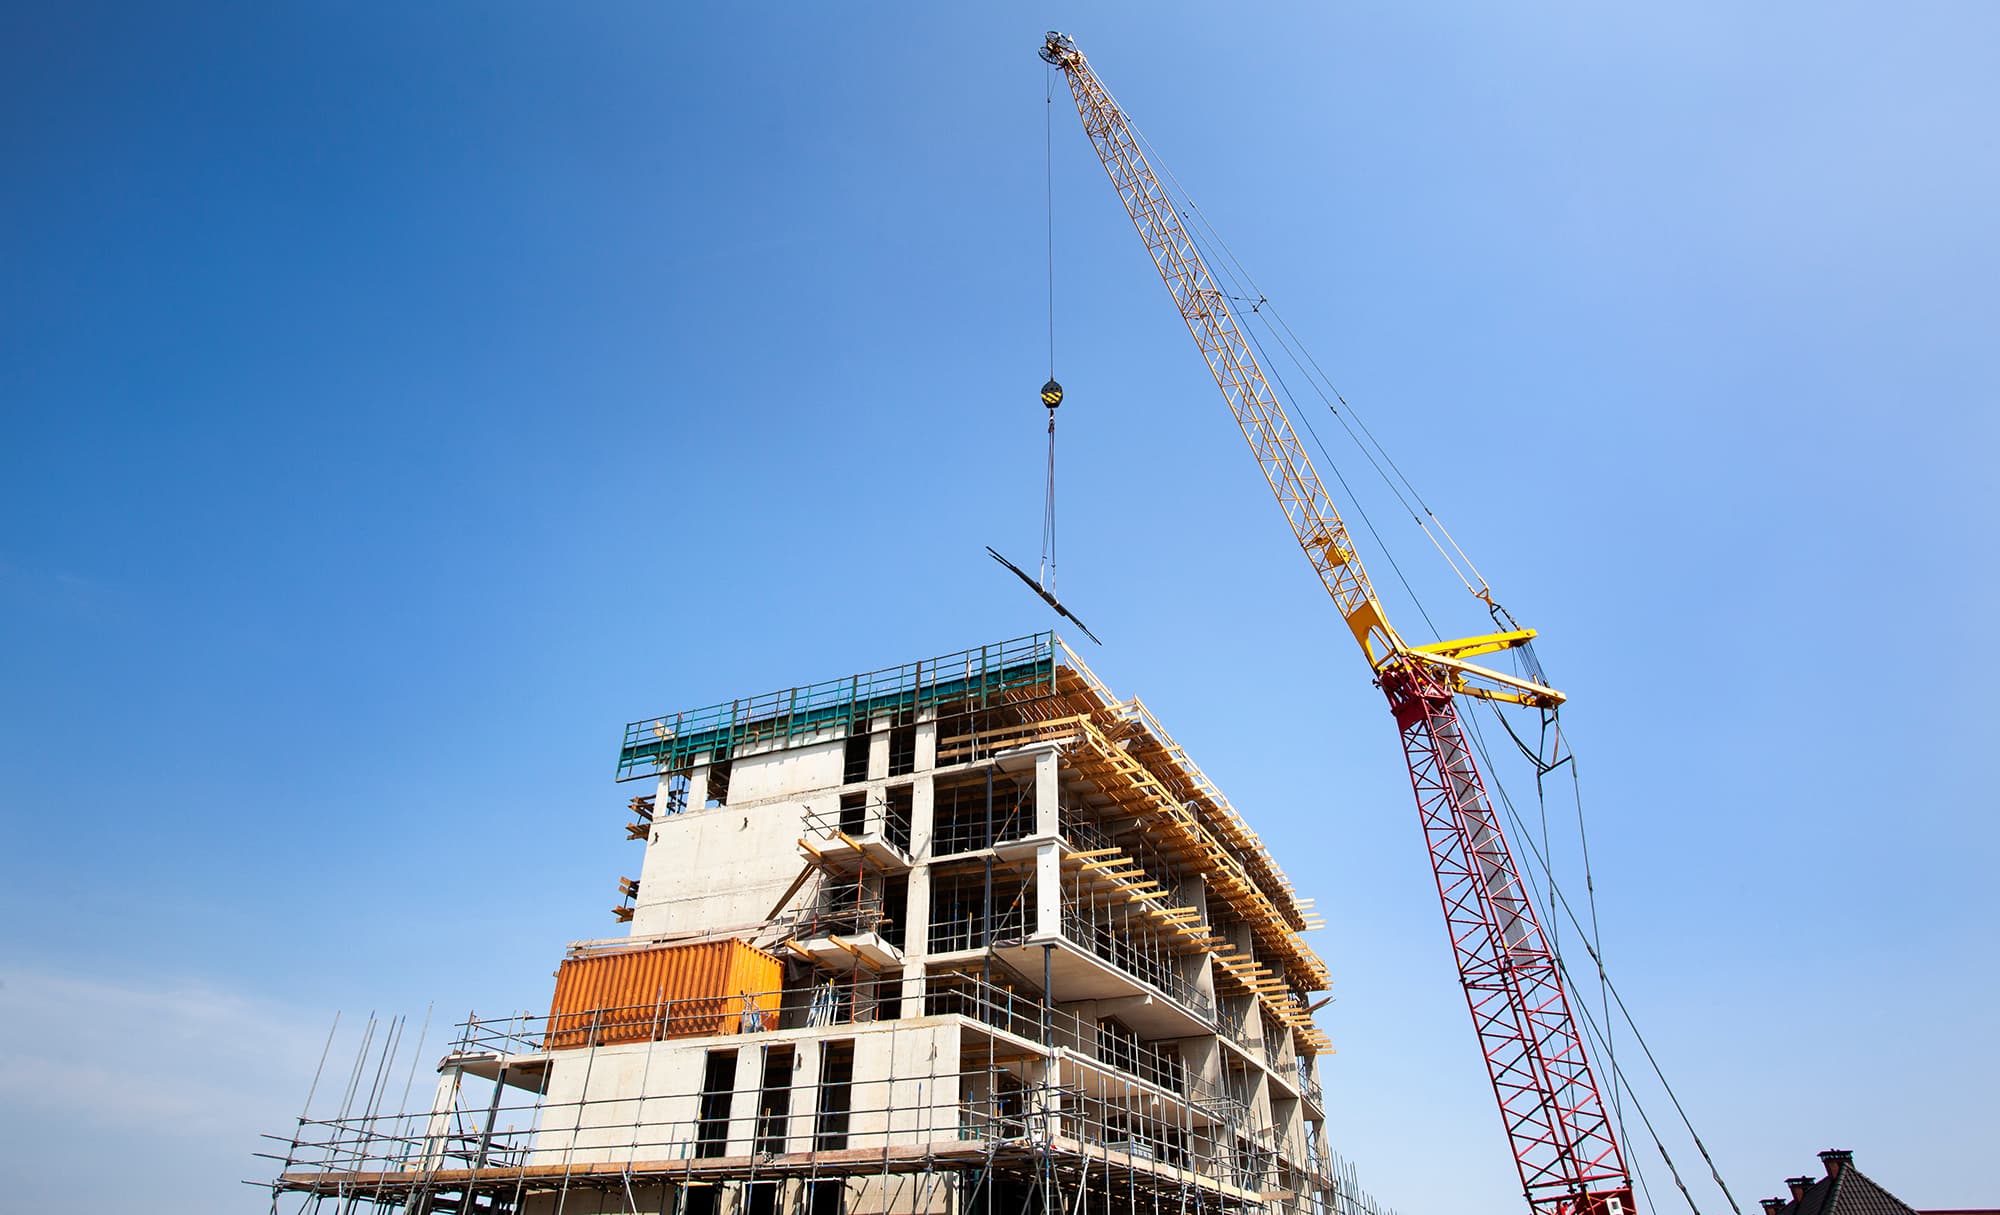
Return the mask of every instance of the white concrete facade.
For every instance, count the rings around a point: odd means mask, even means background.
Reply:
[[[780,992],[663,990],[653,1011],[578,1021],[467,1034],[443,1066],[435,1104],[380,1155],[408,1172],[368,1173],[411,1214],[474,1208],[512,1212],[658,1211],[665,1215],[865,1215],[1130,1210],[1321,1215],[1332,1183],[1315,1053],[1325,1044],[1303,1011],[1305,993],[1324,987],[1324,965],[1296,937],[1306,918],[1262,846],[1150,718],[1111,698],[1048,637],[1036,665],[1001,667],[1004,696],[931,672],[850,698],[866,712],[828,713],[820,684],[809,707],[682,714],[627,733],[660,756],[653,796],[633,832],[645,842],[624,936],[577,943],[580,960],[738,939],[783,961]],[[676,1020],[670,1004],[707,1000],[709,1010]],[[376,1154],[351,1152],[355,1177]],[[755,705],[792,705],[781,693]]]

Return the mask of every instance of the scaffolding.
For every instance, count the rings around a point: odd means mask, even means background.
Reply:
[[[1073,1215],[1110,1210],[1199,1215],[1380,1215],[1327,1148],[1315,1058],[1330,1045],[1312,1021],[1307,995],[1327,987],[1326,967],[1299,935],[1315,922],[1262,844],[1139,700],[1117,700],[1060,639],[1044,633],[918,662],[630,723],[620,744],[619,779],[656,778],[657,789],[630,799],[624,834],[649,846],[645,884],[671,883],[719,821],[735,840],[768,807],[797,829],[797,877],[758,859],[754,911],[730,888],[702,887],[725,913],[662,912],[677,899],[622,877],[616,918],[640,924],[620,941],[578,942],[568,960],[730,943],[767,958],[771,990],[654,986],[640,961],[606,1008],[559,997],[550,1018],[467,1019],[427,1107],[393,1103],[357,1074],[332,1118],[304,1117],[279,1143],[272,1202],[294,1198],[301,1209],[561,1215],[649,1211],[685,1215]],[[927,1070],[884,1043],[919,1042],[931,1033]],[[700,811],[727,806],[746,816],[708,819]]]
[[[1231,1215],[1294,1199],[1318,1215],[1381,1215],[1315,1135],[1289,1143],[1251,1125],[1242,1095],[1200,1080],[1170,1052],[1151,1049],[1113,1023],[1091,1022],[964,971],[932,975],[921,1025],[948,1025],[961,1035],[959,1067],[885,1076],[773,1083],[771,1068],[735,1067],[738,1052],[797,1050],[800,1029],[884,1034],[911,1028],[908,1020],[879,1020],[871,1005],[828,1003],[818,985],[754,994],[737,1005],[779,1011],[733,1024],[727,1033],[688,1040],[686,1025],[713,1025],[720,1010],[702,998],[592,1011],[588,1028],[528,1015],[463,1021],[441,1066],[437,1096],[421,1108],[384,1109],[400,1050],[401,1026],[365,1034],[338,1111],[328,1118],[302,1114],[292,1134],[273,1137],[272,1211],[354,1211],[650,1211],[688,1215],[693,1192],[716,1185],[781,1185],[774,1209],[812,1213],[814,1184],[842,1183],[849,1211],[1034,1211],[1045,1194],[1052,1209]],[[593,1060],[592,1048],[646,1049],[656,1042],[729,1057],[728,1079],[676,1103],[642,1085],[605,1095],[557,1093],[550,1073],[564,1055]]]
[[[926,711],[942,704],[981,709],[1003,703],[1009,696],[1051,694],[1059,644],[1053,633],[1044,632],[934,658],[628,723],[620,753],[616,778],[622,781],[677,772],[697,762],[726,761],[753,748],[792,744],[803,737],[849,730],[885,714]]]

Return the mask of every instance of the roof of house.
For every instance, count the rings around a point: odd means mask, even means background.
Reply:
[[[1870,1179],[1853,1165],[1850,1153],[1828,1152],[1822,1157],[1837,1156],[1841,1159],[1829,1162],[1827,1174],[1804,1188],[1797,1198],[1769,1208],[1776,1215],[1919,1215],[1915,1210]]]

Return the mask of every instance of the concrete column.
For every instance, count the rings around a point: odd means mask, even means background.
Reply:
[[[1214,1035],[1184,1041],[1182,1045],[1182,1056],[1188,1070],[1191,1082],[1217,1089],[1221,1088],[1223,1077],[1223,1053],[1225,1049]]]
[[[665,819],[670,803],[670,788],[675,776],[669,772],[661,775],[657,783],[654,798],[654,816],[646,838],[646,845],[650,847],[659,826]],[[694,794],[691,786],[688,792],[690,800]]]
[[[927,710],[916,726],[915,745],[915,769],[920,772],[936,768],[936,754],[938,739],[938,727],[935,717],[935,710]]]
[[[1200,910],[1204,919],[1208,916],[1208,902],[1205,876],[1199,873],[1189,873],[1176,890],[1175,901],[1182,905],[1195,907]],[[1192,980],[1197,990],[1219,1010],[1220,1004],[1214,977],[1215,967],[1210,953],[1205,951],[1194,960]]]
[[[921,775],[915,778],[912,791],[911,824],[911,856],[920,863],[926,862],[931,854],[935,822],[934,776]]]
[[[1059,845],[1053,841],[1038,846],[1036,854],[1035,898],[1036,915],[1034,935],[1040,938],[1058,937],[1061,932],[1061,900]]]
[[[868,780],[882,780],[888,776],[889,747],[889,717],[879,716],[871,720],[869,745]]]
[[[811,1038],[797,1040],[788,1129],[788,1151],[811,1151],[819,1098],[818,1087],[821,1039]]]
[[[1034,770],[1035,834],[1042,836],[1055,836],[1059,829],[1059,755],[1052,749],[1036,753]]]
[[[919,864],[908,874],[908,903],[905,911],[904,950],[906,961],[903,973],[902,995],[904,1016],[921,1016],[926,989],[925,960],[928,955],[928,938],[931,901],[931,879],[929,865]],[[928,805],[927,793],[919,791],[919,805]],[[927,778],[920,781],[920,790],[927,789],[929,782]]]
[[[430,1117],[427,1124],[420,1168],[427,1169],[437,1168],[442,1164],[453,1122],[462,1075],[460,1067],[452,1066],[443,1069],[434,1096]]]

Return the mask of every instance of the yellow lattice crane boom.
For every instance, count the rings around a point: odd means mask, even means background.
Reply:
[[[1518,628],[1452,641],[1409,644],[1391,624],[1334,503],[1180,215],[1145,156],[1130,122],[1068,37],[1051,31],[1039,54],[1062,73],[1093,146],[1221,391],[1294,535],[1362,650],[1398,724],[1460,976],[1530,1208],[1551,1215],[1622,1215],[1633,1208],[1632,1185],[1570,1011],[1559,970],[1485,793],[1457,714],[1458,694],[1549,709],[1563,696],[1541,681],[1476,665],[1467,659],[1524,645],[1535,631]]]

